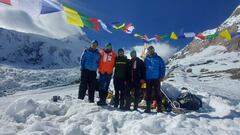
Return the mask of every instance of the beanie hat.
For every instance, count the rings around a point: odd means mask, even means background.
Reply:
[[[106,49],[112,49],[112,47],[111,43],[107,43],[105,46]]]
[[[91,44],[94,44],[98,45],[98,41],[97,40],[93,40],[92,39]]]

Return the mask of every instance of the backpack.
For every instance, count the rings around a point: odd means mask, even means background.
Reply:
[[[202,107],[202,102],[200,98],[195,95],[188,92],[187,92],[180,94],[178,98],[177,97],[177,101],[180,105],[180,109],[181,108],[188,110],[192,110],[195,111]]]

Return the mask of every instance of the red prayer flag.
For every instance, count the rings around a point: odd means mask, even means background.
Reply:
[[[163,40],[162,39],[160,35],[155,35],[155,38],[159,40]]]
[[[130,24],[128,24],[124,29],[124,30],[122,31],[126,33],[128,30],[130,26],[131,28],[132,24],[131,22]]]
[[[94,25],[96,31],[98,32],[99,30],[99,26],[98,19],[94,18],[90,18],[90,20]]]
[[[0,0],[0,2],[8,5],[11,5],[11,0]]]
[[[144,39],[148,39],[148,36],[146,34],[142,37],[144,37]]]
[[[195,37],[201,38],[199,39],[205,40],[207,38],[201,33],[200,33]]]

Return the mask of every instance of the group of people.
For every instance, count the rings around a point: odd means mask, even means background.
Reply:
[[[91,42],[91,46],[84,51],[81,58],[81,74],[78,98],[83,100],[86,94],[87,89],[88,91],[88,97],[90,103],[94,103],[94,97],[95,93],[96,85],[99,85],[99,100],[96,105],[103,106],[107,105],[106,100],[108,93],[109,85],[113,75],[113,81],[115,92],[114,107],[124,110],[130,110],[131,106],[131,90],[134,90],[134,105],[133,109],[136,110],[138,109],[138,104],[140,100],[140,88],[141,84],[146,83],[146,106],[145,113],[151,113],[152,94],[156,97],[157,105],[157,112],[161,112],[161,90],[160,92],[161,83],[165,75],[165,64],[161,57],[155,53],[155,50],[153,46],[149,46],[147,50],[147,54],[143,62],[137,55],[136,51],[132,50],[130,53],[131,59],[129,59],[125,56],[123,48],[118,50],[117,54],[113,51],[111,43],[106,43],[105,48],[98,51],[98,43],[95,39]],[[99,74],[98,82],[96,79],[97,74],[97,70]]]

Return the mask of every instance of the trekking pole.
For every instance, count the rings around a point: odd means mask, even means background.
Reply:
[[[180,104],[179,103],[174,101],[175,102],[172,101],[162,89],[161,87],[160,89],[161,91],[167,99],[171,104],[172,107],[175,108],[180,108]],[[176,105],[177,105],[177,106],[176,107]]]

